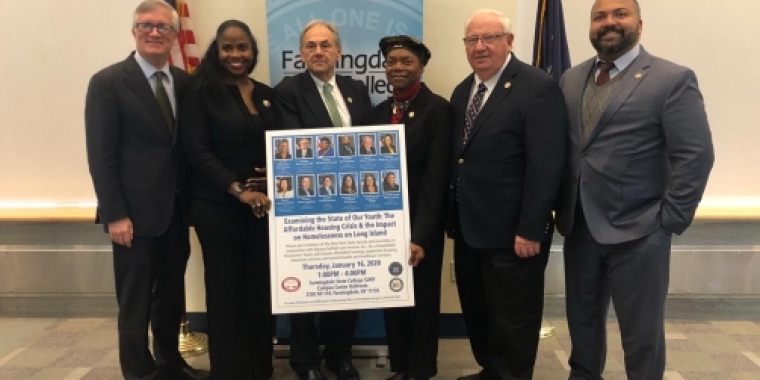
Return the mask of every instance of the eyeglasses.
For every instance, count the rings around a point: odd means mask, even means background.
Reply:
[[[139,31],[145,33],[151,33],[156,28],[160,34],[167,34],[176,30],[172,25],[162,23],[154,24],[145,22],[143,23],[135,23],[134,28]]]
[[[509,33],[503,33],[499,34],[478,36],[467,37],[463,38],[464,44],[468,47],[472,47],[477,45],[478,41],[482,40],[484,45],[491,45],[496,42],[497,39],[504,36],[509,35]]]

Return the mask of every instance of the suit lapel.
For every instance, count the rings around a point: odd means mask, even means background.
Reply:
[[[609,104],[602,114],[598,123],[589,137],[587,143],[590,144],[610,120],[638,86],[647,74],[647,70],[650,65],[650,60],[651,56],[642,48],[637,58],[631,63],[626,75],[622,80],[620,86],[611,99]]]
[[[498,109],[502,101],[510,94],[513,85],[512,81],[517,74],[519,62],[513,54],[510,60],[488,98],[475,119],[468,140],[468,144],[463,147],[462,151],[466,150],[472,140],[476,138],[477,134],[496,109]]]
[[[406,129],[415,124],[415,116],[422,114],[423,110],[429,101],[431,92],[423,82],[422,86],[417,94],[402,115],[399,123],[404,124]],[[388,115],[392,112],[389,108]],[[389,103],[392,109],[392,102]]]
[[[461,142],[462,142],[465,124],[465,120],[470,94],[474,81],[474,74],[470,74],[459,88],[459,94],[457,94],[458,98],[455,102],[452,102],[452,106],[459,108],[459,111],[454,114],[462,115],[455,120],[456,130],[455,139],[454,143],[456,151],[460,154],[463,149]],[[454,95],[451,100],[455,100]]]
[[[147,78],[132,54],[125,62],[124,70],[126,75],[125,80],[127,85],[132,91],[155,121],[154,126],[162,131],[167,137],[171,137],[169,128],[166,124],[163,114],[153,91]]]
[[[355,92],[355,87],[351,82],[353,79],[336,75],[336,82],[343,98],[344,103],[348,109],[351,120],[351,124],[355,124],[357,117],[361,114],[361,110],[358,105],[357,101],[361,99],[361,95]]]
[[[174,120],[175,120],[174,125],[172,129],[173,134],[172,139],[172,145],[176,144],[179,133],[179,127],[180,129],[179,121],[179,117],[180,103],[181,99],[180,95],[185,84],[186,80],[185,72],[178,68],[170,65],[170,69],[172,74],[176,108]]]
[[[307,72],[302,74],[301,81],[301,87],[303,96],[308,106],[311,110],[319,124],[321,128],[328,127],[333,125],[318,89],[313,79],[310,74]]]

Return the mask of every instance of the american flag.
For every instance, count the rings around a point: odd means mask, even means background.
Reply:
[[[189,8],[186,2],[181,0],[164,0],[175,8],[180,17],[180,28],[178,38],[178,43],[173,48],[171,54],[171,62],[173,65],[183,69],[190,73],[199,65],[200,59],[191,22]]]

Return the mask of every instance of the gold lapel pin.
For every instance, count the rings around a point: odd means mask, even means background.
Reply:
[[[270,107],[271,103],[267,100],[266,99],[262,101],[264,102],[262,102],[265,107]]]
[[[638,73],[634,75],[635,79],[640,79],[642,78],[642,74],[640,73]]]
[[[414,118],[415,114],[413,111],[410,111],[408,115],[409,115],[410,118]]]
[[[350,103],[353,103],[353,99],[351,97],[347,97],[347,101]]]
[[[507,82],[504,84],[504,88],[506,89],[509,89],[511,86],[511,82]]]

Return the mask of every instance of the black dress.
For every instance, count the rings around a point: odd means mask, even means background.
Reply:
[[[255,167],[265,167],[265,130],[280,128],[281,123],[271,88],[254,80],[253,101],[259,115],[250,114],[236,85],[221,85],[214,96],[208,91],[201,91],[196,87],[186,92],[182,107],[183,141],[193,172],[193,196],[191,214],[202,249],[205,269],[209,334],[209,351],[213,379],[268,379],[272,373],[272,351],[273,319],[271,314],[269,256],[267,218],[255,218],[250,207],[226,192],[234,180],[244,184],[246,179],[257,175]]]

